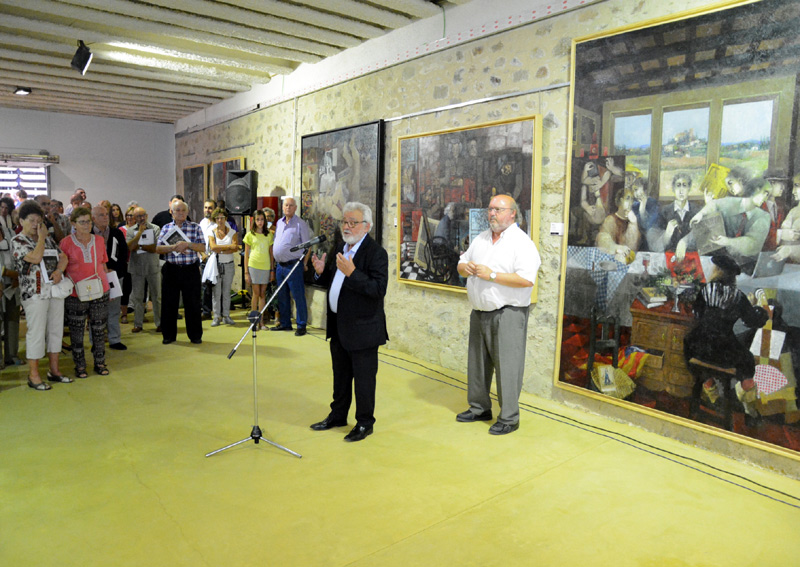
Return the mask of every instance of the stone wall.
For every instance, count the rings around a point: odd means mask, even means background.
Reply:
[[[383,226],[383,243],[390,256],[390,281],[386,301],[390,340],[389,347],[465,374],[469,307],[466,294],[398,283],[397,262],[398,137],[539,114],[543,121],[541,170],[541,192],[539,249],[542,257],[537,304],[532,309],[529,324],[524,391],[565,401],[661,430],[673,430],[675,436],[682,437],[685,429],[629,411],[613,408],[555,388],[553,375],[556,353],[562,237],[549,235],[550,222],[563,222],[568,150],[570,60],[573,39],[671,14],[709,2],[685,1],[616,0],[595,4],[400,64],[257,112],[236,120],[177,138],[177,174],[186,164],[244,154],[247,168],[259,170],[259,194],[267,194],[276,184],[285,187],[289,194],[300,195],[300,136],[380,119],[389,120],[386,124]],[[399,120],[391,120],[408,114],[486,98],[531,91],[535,92]],[[324,296],[320,291],[309,290],[311,325],[324,325]],[[253,144],[225,154],[211,155],[212,150],[242,144]],[[195,155],[185,161],[183,156],[192,150]]]

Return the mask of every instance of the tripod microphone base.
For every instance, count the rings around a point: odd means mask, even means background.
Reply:
[[[298,458],[302,458],[301,455],[281,445],[267,439],[263,437],[260,427],[258,425],[254,425],[252,430],[250,436],[204,455],[208,457],[239,445],[248,441],[253,440],[255,444],[258,444],[261,440]]]

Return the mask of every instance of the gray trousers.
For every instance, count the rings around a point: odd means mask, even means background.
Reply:
[[[235,269],[234,261],[227,263],[218,263],[218,274],[217,283],[213,285],[212,294],[212,309],[215,318],[222,318],[230,315],[230,304],[231,290]]]
[[[108,340],[109,344],[114,344],[121,343],[121,327],[120,323],[121,311],[121,304],[122,296],[113,299],[109,299],[107,307],[107,326]]]
[[[529,312],[529,307],[507,307],[488,312],[473,310],[470,317],[468,360],[468,400],[471,410],[477,414],[491,409],[492,405],[490,396],[492,377],[496,372],[497,380],[497,392],[501,409],[497,420],[502,423],[513,424],[519,422],[519,398],[522,387],[526,349],[527,327]]]
[[[130,300],[133,304],[134,308],[134,327],[143,327],[143,323],[146,305],[145,288],[145,281],[147,284],[148,290],[153,306],[154,325],[157,327],[161,326],[161,275],[159,270],[145,275],[139,274],[132,274],[132,290]]]

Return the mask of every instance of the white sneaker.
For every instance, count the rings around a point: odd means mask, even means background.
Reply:
[[[220,319],[215,317],[213,320],[212,324],[211,322],[211,327],[215,327],[220,325],[221,323]]]
[[[230,316],[224,316],[223,319],[226,325],[235,325],[235,323],[231,318]]]

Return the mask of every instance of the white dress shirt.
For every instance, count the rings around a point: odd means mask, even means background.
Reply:
[[[342,271],[337,268],[337,270],[332,281],[329,294],[329,304],[332,312],[337,313],[339,296],[345,277],[346,277]],[[352,259],[363,241],[366,234],[354,245],[345,244],[343,255],[348,259]]]
[[[535,284],[538,270],[541,264],[540,256],[535,245],[528,235],[515,223],[502,232],[497,242],[492,243],[492,233],[490,229],[483,232],[474,239],[466,252],[461,255],[459,262],[471,262],[488,266],[495,273],[514,273]],[[469,276],[467,283],[468,297],[473,308],[480,311],[492,311],[507,306],[524,307],[530,305],[532,287],[513,287],[502,285],[490,280],[484,280],[476,276]]]

